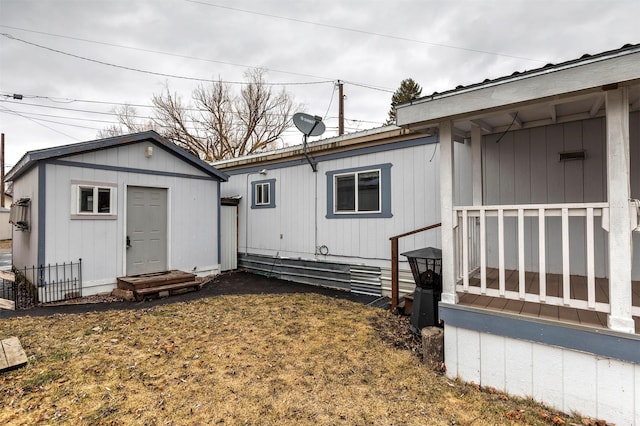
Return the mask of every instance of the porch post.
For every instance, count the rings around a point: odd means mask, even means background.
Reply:
[[[443,291],[441,300],[445,303],[455,304],[457,301],[455,273],[455,240],[453,216],[454,178],[454,174],[453,125],[451,121],[440,122],[439,129],[440,157],[440,188],[442,253],[443,257],[442,262],[442,277]]]
[[[471,130],[472,165],[473,189],[473,206],[480,206],[483,204],[482,171],[481,147],[482,139],[482,131],[480,127],[472,123]]]
[[[632,302],[631,270],[632,266],[632,243],[631,214],[629,202],[630,196],[629,120],[629,103],[627,87],[621,87],[606,92],[607,166],[607,188],[609,207],[609,297],[611,311],[608,318],[608,325],[610,329],[623,332],[634,333],[634,323],[631,312]]]

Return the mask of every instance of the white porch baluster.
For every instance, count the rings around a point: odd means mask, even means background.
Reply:
[[[586,219],[586,246],[587,268],[588,303],[588,307],[594,310],[596,306],[595,293],[595,263],[594,248],[595,244],[594,237],[594,209],[590,206],[587,210]]]
[[[546,242],[545,233],[546,235],[545,226],[546,221],[545,218],[545,209],[541,207],[538,211],[539,237],[539,298],[540,302],[545,302],[546,298]]]
[[[569,215],[568,208],[562,208],[562,248],[563,270],[563,278],[562,282],[563,288],[563,300],[565,305],[569,307],[571,298],[570,291],[570,255],[569,222]]]
[[[481,294],[486,294],[487,283],[486,274],[487,265],[486,264],[486,214],[484,209],[480,209],[480,264],[481,284],[480,286],[481,290]]]
[[[498,210],[498,245],[499,267],[499,292],[500,296],[504,296],[505,292],[505,271],[504,248],[504,210],[500,207]]]
[[[462,215],[462,267],[463,285],[464,291],[468,291],[469,285],[469,247],[468,240],[469,236],[468,229],[468,219],[467,210],[463,210]]]
[[[518,211],[518,235],[519,275],[519,296],[521,300],[525,299],[526,284],[525,279],[525,260],[524,227],[524,211],[521,207]]]

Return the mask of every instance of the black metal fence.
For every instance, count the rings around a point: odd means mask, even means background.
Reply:
[[[9,300],[14,302],[14,309],[28,309],[38,302],[35,299],[35,294],[25,282],[17,282],[7,279],[0,279],[0,298]]]
[[[14,269],[16,277],[14,290],[16,295],[20,297],[20,291],[25,292],[30,296],[34,303],[48,303],[62,301],[82,297],[82,258],[76,263],[72,262],[68,263],[57,264],[36,267],[36,266]],[[15,307],[18,309],[18,302]]]

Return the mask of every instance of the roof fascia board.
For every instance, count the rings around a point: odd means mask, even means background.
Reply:
[[[307,153],[313,155],[325,155],[329,153],[351,151],[367,147],[380,145],[414,139],[427,137],[406,129],[397,128],[383,133],[369,134],[350,139],[329,139],[313,143],[307,145]],[[266,164],[299,159],[304,159],[304,151],[301,145],[285,148],[287,149],[267,152],[257,155],[252,155],[213,163],[214,166],[224,170],[228,170],[247,167],[253,164]]]
[[[544,68],[536,72],[523,74],[432,97],[424,97],[402,105],[397,105],[397,125],[404,126],[433,121],[516,104],[592,89],[612,84],[640,79],[640,47],[615,54],[590,58],[551,68]]]

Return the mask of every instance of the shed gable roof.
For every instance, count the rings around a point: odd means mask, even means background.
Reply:
[[[6,181],[13,181],[29,170],[39,162],[88,152],[108,149],[146,141],[149,141],[161,147],[166,151],[202,171],[208,175],[221,181],[228,181],[228,176],[209,164],[176,145],[158,134],[154,130],[138,133],[125,135],[67,145],[31,151],[25,153],[19,162],[6,174]]]

